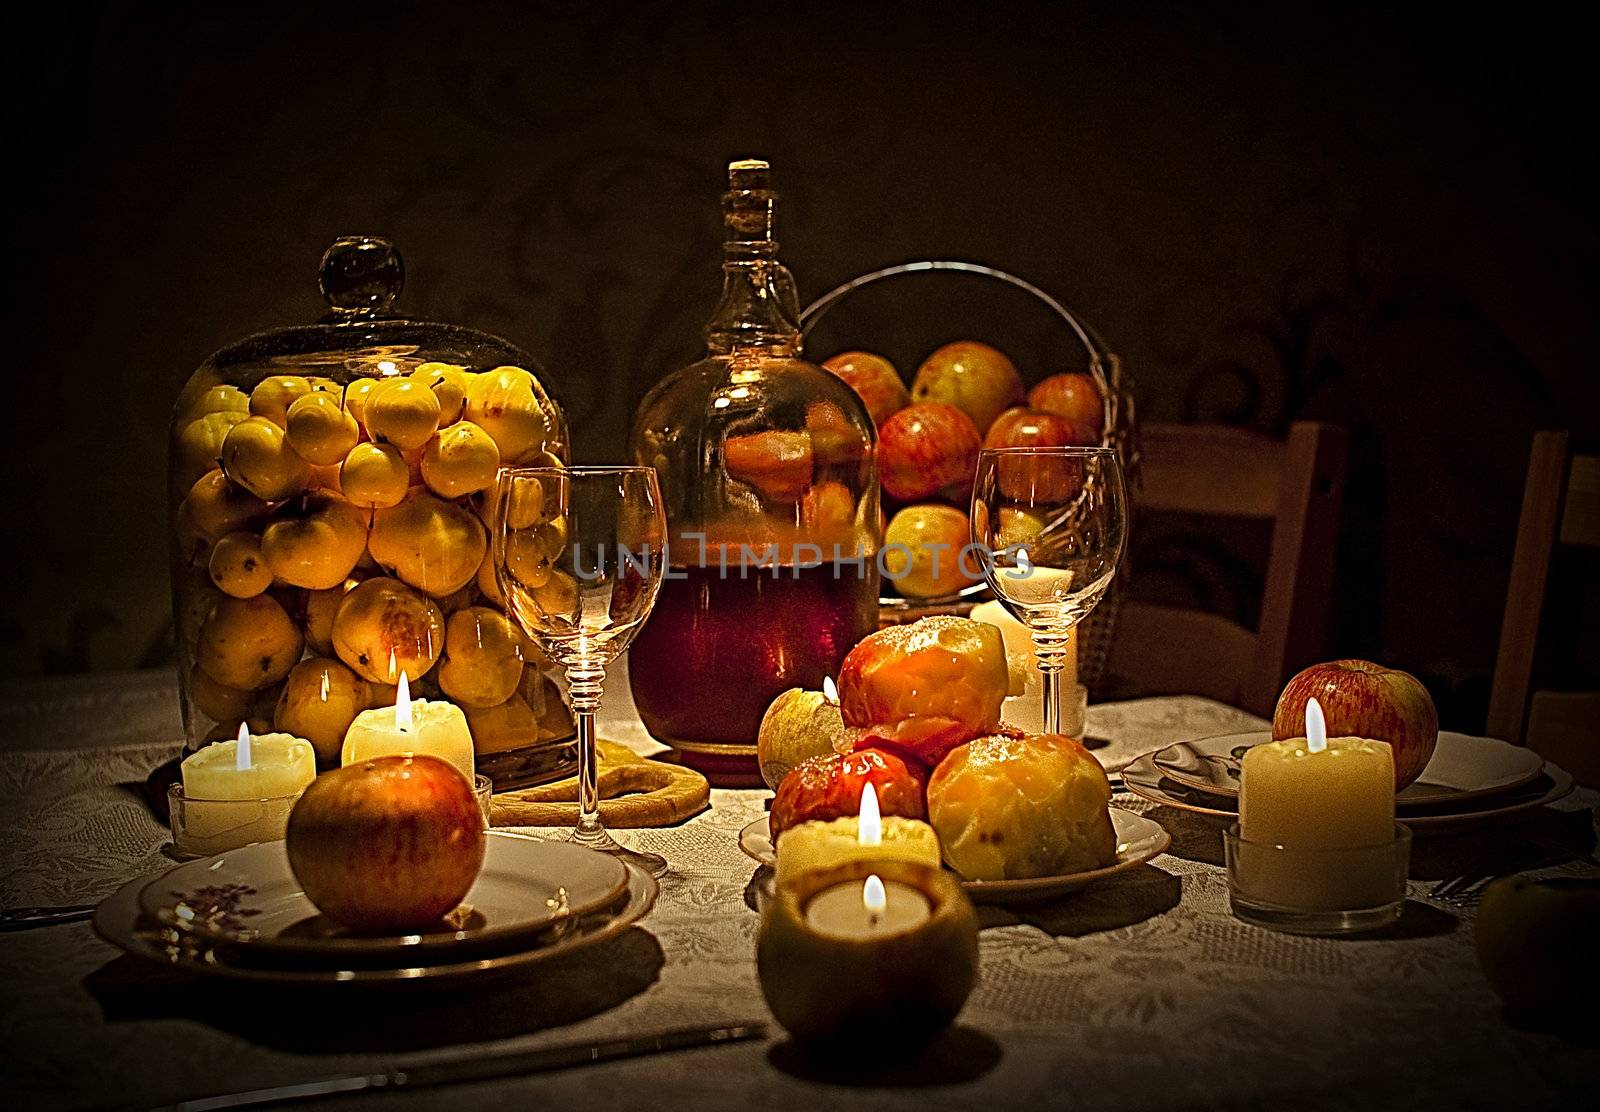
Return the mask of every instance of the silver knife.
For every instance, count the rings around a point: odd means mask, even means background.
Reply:
[[[206,1112],[210,1110],[265,1106],[374,1091],[411,1089],[496,1079],[549,1071],[631,1057],[762,1038],[768,1034],[768,1025],[762,1021],[711,1028],[683,1028],[601,1042],[571,1043],[506,1054],[462,1056],[412,1067],[396,1067],[381,1072],[343,1076],[184,1101],[156,1112]]]

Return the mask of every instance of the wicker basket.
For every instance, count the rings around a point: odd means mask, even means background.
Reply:
[[[1061,319],[1088,355],[1088,371],[1098,383],[1105,407],[1103,446],[1116,449],[1131,488],[1135,482],[1138,465],[1137,424],[1131,382],[1120,360],[1095,331],[1059,301],[1026,280],[993,267],[970,262],[929,260],[904,263],[863,274],[829,291],[808,306],[801,315],[801,331],[808,334],[834,306],[862,287],[904,275],[949,272],[1002,282],[1031,294]],[[1078,629],[1078,680],[1093,690],[1103,674],[1120,605],[1120,593],[1115,586]],[[956,594],[940,598],[922,599],[886,594],[880,600],[880,622],[885,625],[901,623],[936,614],[966,614],[979,602],[993,596],[985,584],[975,584]]]

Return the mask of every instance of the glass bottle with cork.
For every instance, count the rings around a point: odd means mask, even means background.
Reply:
[[[876,559],[881,529],[874,425],[858,396],[841,379],[802,359],[798,304],[791,275],[778,260],[773,224],[776,201],[767,162],[733,161],[722,205],[726,231],[721,299],[706,329],[707,357],[662,379],[640,403],[631,436],[634,459],[658,470],[669,522],[670,569],[653,614],[629,653],[630,682],[636,706],[651,735],[676,749],[680,759],[727,782],[757,776],[754,740],[769,701],[788,687],[819,689],[858,640],[877,627],[878,571]]]

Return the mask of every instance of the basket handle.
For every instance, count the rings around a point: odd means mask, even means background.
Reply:
[[[1105,408],[1106,441],[1118,447],[1130,472],[1136,474],[1139,454],[1131,391],[1120,359],[1096,332],[1059,301],[1035,285],[1015,275],[983,264],[951,260],[926,260],[903,263],[863,274],[831,290],[808,305],[800,315],[801,334],[806,335],[838,301],[858,288],[883,279],[907,274],[943,271],[973,274],[1002,281],[1031,294],[1055,312],[1070,328],[1090,357],[1089,371],[1100,386]]]

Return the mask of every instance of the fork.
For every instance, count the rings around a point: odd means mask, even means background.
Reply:
[[[1586,860],[1595,864],[1595,857],[1570,849],[1563,849],[1548,854],[1544,857],[1499,868],[1466,873],[1446,879],[1433,887],[1429,894],[1431,898],[1458,907],[1475,906],[1481,899],[1486,888],[1494,881],[1504,877],[1572,862]]]

